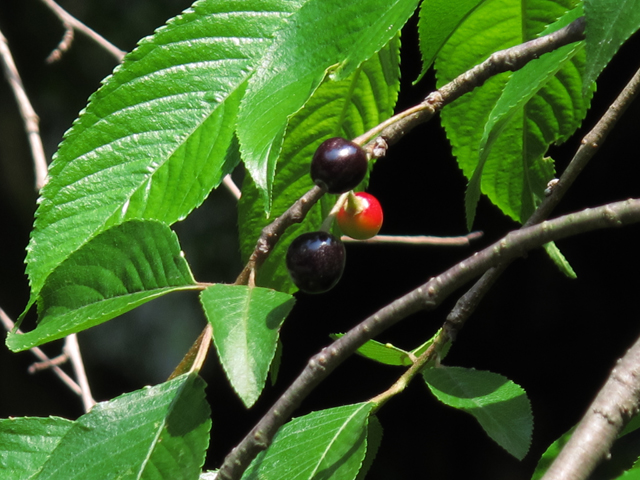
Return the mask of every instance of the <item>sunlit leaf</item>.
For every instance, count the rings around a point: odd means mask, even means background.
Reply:
[[[132,220],[106,230],[81,247],[58,266],[47,279],[38,297],[39,325],[33,330],[24,334],[11,333],[7,338],[7,344],[13,351],[19,351],[78,332],[102,323],[153,299],[174,291],[198,288],[179,245],[177,237],[166,225],[155,221]]]
[[[233,134],[238,106],[251,70],[260,62],[274,34],[289,14],[299,8],[302,1],[268,0],[257,3],[250,0],[228,2],[202,0],[142,41],[94,94],[62,142],[49,171],[49,181],[43,190],[28,250],[27,265],[33,300],[44,284],[46,277],[74,251],[109,226],[134,218],[157,219],[169,224],[184,218],[201,203],[234,165],[235,157],[226,155]]]
[[[280,327],[295,303],[295,299],[287,294],[264,288],[239,285],[214,285],[201,292],[201,299],[208,321],[212,324],[214,342],[223,367],[233,387],[248,408],[254,404],[264,387],[277,346]]]
[[[271,48],[250,80],[240,108],[237,131],[243,158],[251,175],[263,198],[265,210],[269,212],[271,208],[271,194],[276,166],[282,147],[283,138],[290,116],[302,108],[328,72],[331,79],[342,80],[350,76],[362,63],[375,55],[394,37],[416,8],[418,0],[354,0],[347,2],[340,0],[308,0],[305,5],[287,19],[286,26],[279,31]]]
[[[242,477],[243,480],[257,479],[264,480],[298,480],[316,478],[328,480],[354,480],[362,465],[367,447],[367,425],[370,412],[373,405],[369,403],[352,404],[311,413],[302,417],[291,420],[279,430],[269,448],[255,459]]]

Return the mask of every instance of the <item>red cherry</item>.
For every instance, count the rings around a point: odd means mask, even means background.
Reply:
[[[383,212],[379,201],[373,196],[365,192],[354,193],[350,192],[348,197],[344,204],[337,214],[337,221],[340,228],[344,234],[355,239],[362,240],[371,238],[377,234],[382,226],[383,218]]]

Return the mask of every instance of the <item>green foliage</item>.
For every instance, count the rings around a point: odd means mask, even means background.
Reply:
[[[365,62],[354,72],[343,80],[337,81],[327,77],[314,92],[303,108],[294,115],[289,122],[272,190],[271,218],[279,216],[314,185],[308,174],[310,161],[318,145],[328,138],[338,136],[353,138],[374,127],[392,115],[399,88],[399,38],[395,37],[381,51]],[[290,279],[285,267],[284,259],[289,243],[302,232],[317,230],[335,200],[332,196],[313,208],[301,224],[288,228],[265,263],[258,272],[257,284],[293,294],[297,289]],[[243,260],[247,260],[254,248],[261,231],[272,220],[264,215],[265,207],[264,198],[249,177],[245,177],[238,209],[240,241]]]
[[[486,0],[461,0],[454,2],[446,0],[423,0],[420,7],[419,40],[422,59],[422,70],[416,82],[420,80],[432,65],[438,52],[466,18]]]
[[[470,229],[473,222],[477,202],[481,191],[506,214],[521,222],[526,221],[541,198],[546,184],[553,177],[553,168],[543,158],[550,144],[563,141],[579,126],[588,108],[590,95],[583,99],[581,74],[584,64],[584,54],[578,45],[568,46],[543,56],[512,75],[505,73],[493,77],[480,88],[471,92],[445,108],[442,113],[442,121],[462,171],[470,179],[466,201],[467,222]],[[568,11],[576,2],[530,1],[527,9],[521,9],[519,2],[493,0],[484,3],[466,19],[440,51],[436,59],[436,68],[439,85],[443,85],[488,57],[491,53],[534,38],[543,32],[544,25],[554,22],[561,17],[546,33],[560,28],[579,15],[579,10]]]
[[[238,122],[238,135],[244,161],[263,197],[266,211],[270,212],[272,183],[281,149],[288,118],[303,106],[328,72],[331,79],[339,81],[349,77],[362,63],[376,54],[392,39],[417,7],[417,0],[397,0],[386,2],[371,0],[355,0],[347,2],[340,0],[309,0],[289,18],[285,26],[279,31],[271,48],[264,56],[261,64],[249,81],[246,94],[242,101]],[[337,32],[335,18],[340,18],[339,27]]]
[[[8,334],[7,345],[14,351],[21,351],[100,324],[153,299],[175,291],[193,289],[197,287],[176,236],[167,226],[159,222],[132,220],[113,227],[94,237],[66,259],[51,273],[37,298],[38,304],[39,323],[37,328],[25,334]]]
[[[239,104],[250,72],[261,60],[275,31],[281,27],[287,15],[300,6],[296,2],[266,1],[221,2],[205,0],[195,3],[192,9],[170,21],[152,36],[145,38],[93,95],[78,119],[66,134],[50,168],[50,180],[43,190],[27,257],[27,268],[33,296],[37,295],[51,271],[75,250],[109,226],[133,218],[156,219],[171,224],[184,218],[205,199],[234,165],[225,164],[226,152],[231,140]]]
[[[32,477],[52,454],[60,441],[67,433],[73,425],[72,421],[57,417],[39,418],[22,417],[24,418],[10,418],[0,420],[0,463],[5,471],[11,472],[13,480],[26,479]]]
[[[586,22],[586,52],[588,60],[585,69],[584,77],[586,86],[594,82],[601,72],[618,50],[621,45],[635,32],[640,28],[640,2],[636,0],[585,0],[584,5]]]
[[[396,366],[410,366],[414,363],[415,359],[426,352],[429,347],[433,344],[437,336],[442,333],[440,329],[435,335],[418,347],[410,351],[406,351],[389,343],[383,344],[374,340],[369,340],[358,349],[356,353],[364,357],[382,364]],[[438,354],[438,362],[445,358],[452,343],[448,341],[444,348]],[[343,336],[343,334],[332,334],[330,338],[337,339]],[[427,367],[433,366],[434,361],[430,361],[424,366]]]
[[[201,292],[201,300],[207,317],[213,328],[214,342],[222,364],[233,387],[247,407],[251,407],[264,387],[271,363],[276,351],[280,326],[293,307],[295,299],[287,294],[263,288],[238,285],[214,285]]]
[[[373,404],[368,403],[343,406],[311,413],[303,417],[294,419],[281,428],[270,447],[257,457],[245,473],[242,480],[259,479],[264,480],[324,478],[333,480],[355,478],[363,463],[367,448],[367,425]]]
[[[445,404],[467,412],[474,416],[489,436],[517,459],[523,459],[529,449],[533,428],[533,419],[530,403],[524,390],[519,386],[502,376],[491,372],[455,367],[441,367],[424,370],[423,376],[432,393]]]
[[[0,424],[0,436],[1,454],[14,465],[12,480],[32,478],[43,479],[92,479],[119,478],[123,479],[146,478],[157,478],[157,471],[165,478],[190,479],[198,477],[209,441],[210,409],[204,397],[204,382],[197,376],[184,375],[157,386],[145,388],[96,405],[91,411],[73,422],[53,418],[47,419],[29,418],[3,420]]]
[[[314,149],[332,135],[355,139],[393,116],[400,83],[400,30],[417,8],[418,0],[243,0],[233,1],[201,0],[141,42],[90,99],[60,145],[50,169],[50,180],[42,190],[26,261],[32,295],[24,313],[37,303],[38,327],[25,334],[10,333],[6,341],[10,349],[20,351],[96,326],[155,298],[180,290],[200,290],[203,312],[213,328],[214,345],[232,387],[247,407],[253,405],[279,364],[279,330],[294,305],[294,287],[284,265],[285,250],[297,234],[318,229],[337,199],[326,194],[301,223],[287,229],[248,285],[213,285],[196,282],[171,225],[187,216],[240,164],[245,173],[238,213],[242,260],[248,260],[264,227],[313,187],[307,171]],[[469,179],[465,206],[469,228],[482,192],[505,214],[523,224],[542,200],[547,183],[555,174],[554,161],[545,156],[550,145],[564,141],[580,126],[589,106],[596,78],[620,46],[640,25],[638,2],[585,1],[586,39],[543,55],[515,73],[501,73],[444,108],[441,120],[463,174]],[[0,420],[0,461],[18,478],[199,478],[209,440],[210,412],[204,397],[204,382],[192,373],[99,404],[74,422],[56,418],[28,418]],[[576,0],[468,0],[456,2],[424,0],[418,27],[423,64],[421,77],[434,62],[439,86],[451,81],[497,51],[557,30],[583,15],[583,3]],[[381,441],[382,428],[372,410],[381,406],[366,402],[314,412],[293,420],[280,429],[270,447],[255,458],[243,479],[363,478]],[[433,367],[449,351],[449,343],[426,366],[423,376],[432,393],[445,404],[473,414],[491,438],[520,460],[529,449],[533,420],[525,390],[498,374],[454,367]],[[371,340],[359,349],[359,354],[383,364],[407,368],[434,343],[434,336],[410,352]],[[546,249],[567,274],[576,276],[553,243]]]

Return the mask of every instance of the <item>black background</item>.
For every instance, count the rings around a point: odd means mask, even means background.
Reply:
[[[595,232],[557,243],[578,274],[578,280],[567,280],[540,250],[511,265],[461,332],[445,363],[501,373],[527,389],[535,417],[533,447],[523,462],[517,461],[486,437],[472,417],[439,404],[417,380],[378,413],[385,433],[378,457],[367,478],[448,478],[528,479],[545,447],[578,420],[614,363],[640,334],[637,304],[640,226]],[[384,305],[518,226],[482,199],[474,228],[485,231],[485,237],[469,248],[349,245],[347,268],[339,286],[324,296],[298,295],[297,305],[281,331],[285,354],[277,385],[267,387],[257,404],[248,412],[233,394],[213,354],[202,371],[213,412],[213,425],[207,467],[214,468],[302,369],[308,357],[328,343],[328,333],[347,330]],[[64,34],[60,23],[39,0],[5,0],[0,3],[0,28],[7,38],[39,119],[48,159],[90,95],[116,64],[112,57],[78,33],[72,48],[59,62],[47,66],[45,59]],[[100,401],[165,380],[205,324],[195,293],[183,293],[156,300],[129,314],[79,335],[93,395]],[[443,131],[437,119],[412,131],[376,165],[369,189],[384,204],[384,234],[458,235],[465,233],[463,198],[466,183],[454,162]],[[15,320],[28,300],[28,288],[23,261],[36,203],[30,153],[13,95],[3,78],[0,87],[0,306]],[[556,211],[556,215],[638,195],[640,104],[636,101]],[[232,282],[240,269],[234,201],[229,193],[220,189],[176,229],[198,281]],[[35,358],[29,353],[11,354],[0,347],[0,417],[58,415],[75,420],[82,412],[81,402],[48,371],[30,376],[25,371]],[[68,0],[61,5],[124,50],[131,50],[139,39],[190,4],[185,0],[133,0],[108,2]],[[352,357],[310,396],[295,415],[372,397],[391,385],[400,371]],[[551,151],[560,173],[584,137],[640,64],[638,35],[625,45],[604,72],[584,126],[568,143]],[[413,315],[379,338],[409,350],[436,331],[455,302],[456,294],[435,312]],[[419,85],[411,86],[420,69],[413,18],[403,34],[403,81],[398,111],[416,103],[435,87],[432,72]],[[53,355],[60,351],[60,341],[44,348]]]

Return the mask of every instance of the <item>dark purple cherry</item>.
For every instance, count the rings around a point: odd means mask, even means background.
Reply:
[[[363,180],[367,172],[368,162],[366,152],[358,145],[341,137],[334,137],[323,142],[315,152],[311,164],[311,177],[315,184],[325,189],[328,193],[341,194],[353,189]]]
[[[332,234],[322,231],[304,233],[292,241],[288,249],[286,257],[286,264],[290,275],[294,283],[301,291],[314,294],[326,292],[335,286],[341,278],[344,269],[346,253],[343,243]]]

